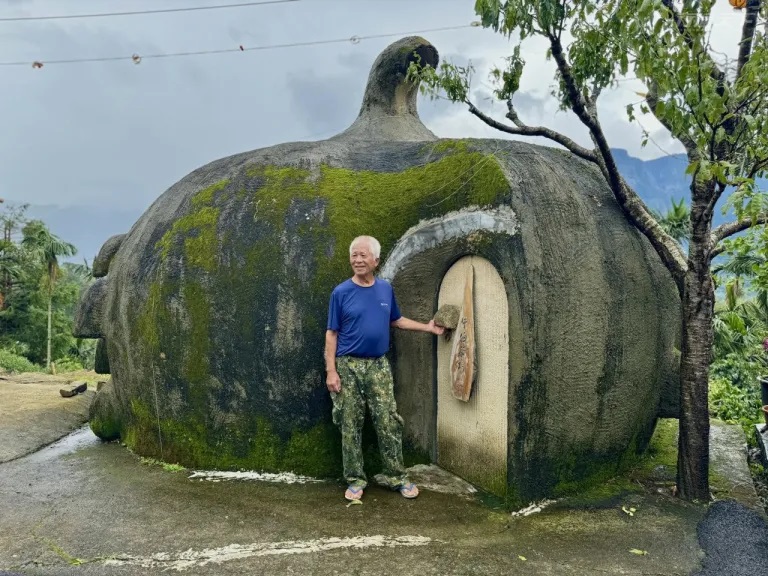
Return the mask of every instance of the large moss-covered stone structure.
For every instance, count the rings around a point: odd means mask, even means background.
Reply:
[[[339,434],[330,422],[330,401],[324,385],[323,343],[328,300],[332,287],[349,276],[348,245],[357,234],[373,234],[382,242],[382,274],[393,282],[404,314],[424,321],[436,313],[443,276],[461,257],[474,256],[498,272],[505,311],[503,362],[506,402],[504,481],[478,484],[516,504],[555,494],[593,478],[613,473],[647,445],[658,414],[675,412],[664,399],[675,396],[675,329],[679,306],[675,287],[647,241],[626,222],[596,168],[572,155],[556,149],[503,140],[439,140],[420,122],[416,109],[417,87],[404,79],[415,51],[423,62],[437,64],[437,50],[422,38],[408,37],[389,46],[374,63],[358,119],[344,132],[325,141],[282,144],[217,160],[192,172],[162,194],[126,234],[109,239],[93,265],[99,277],[82,299],[74,334],[99,340],[99,371],[111,373],[110,383],[98,393],[91,412],[91,427],[102,439],[120,438],[136,452],[198,468],[280,470],[333,478],[341,475]],[[440,461],[437,427],[439,340],[430,335],[396,332],[392,352],[399,409],[405,420],[405,449],[408,463]]]

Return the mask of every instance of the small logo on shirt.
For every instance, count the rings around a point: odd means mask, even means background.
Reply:
[[[380,305],[384,307],[388,307],[388,303],[382,302],[380,302]]]

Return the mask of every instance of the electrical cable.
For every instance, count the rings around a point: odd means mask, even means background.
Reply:
[[[473,24],[468,24],[412,31],[387,33],[323,40],[319,40],[257,46],[240,46],[236,48],[226,48],[222,49],[150,54],[144,55],[134,54],[130,56],[116,56],[47,60],[36,60],[31,62],[32,68],[41,68],[45,65],[59,64],[89,63],[130,60],[137,64],[146,59],[154,59],[178,57],[255,51],[324,45],[349,42],[357,45],[361,40],[377,39],[398,36],[403,36],[457,30],[477,26]],[[19,66],[29,66],[31,61],[17,61],[13,62],[0,62],[0,67]]]
[[[172,13],[224,9],[265,5],[299,2],[301,0],[260,0],[262,1],[236,3],[232,4],[197,6],[193,7],[171,8],[148,10],[121,12],[80,14],[64,15],[36,16],[6,17],[0,17],[0,22],[38,21],[105,17],[122,16],[144,15],[166,13]]]

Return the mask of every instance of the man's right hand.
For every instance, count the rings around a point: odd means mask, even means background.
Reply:
[[[341,389],[341,384],[339,374],[335,371],[328,371],[327,376],[326,382],[328,391],[338,393]]]

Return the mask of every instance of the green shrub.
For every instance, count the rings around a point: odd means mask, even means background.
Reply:
[[[83,366],[79,360],[70,356],[66,356],[61,358],[54,361],[55,366],[58,373],[77,371],[83,369]]]
[[[727,378],[711,378],[709,389],[709,407],[711,416],[727,422],[740,424],[749,438],[753,436],[752,428],[755,423],[762,420],[761,399],[760,390],[756,383],[749,387],[742,388],[733,384]]]
[[[758,361],[754,355],[740,352],[739,353],[733,352],[716,359],[711,365],[710,376],[715,379],[723,379],[727,380],[736,386],[745,389],[751,389],[757,386],[757,377],[766,372],[766,368],[763,363]]]
[[[11,372],[37,372],[41,371],[41,368],[30,361],[25,357],[14,353],[4,349],[0,349],[0,369]]]

